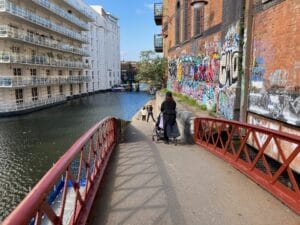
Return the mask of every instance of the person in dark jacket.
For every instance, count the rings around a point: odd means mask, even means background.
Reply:
[[[164,131],[164,135],[165,143],[167,143],[169,142],[170,134],[170,130],[172,130],[172,128],[176,123],[176,103],[173,98],[171,92],[167,92],[165,101],[161,104],[161,112],[163,113]]]

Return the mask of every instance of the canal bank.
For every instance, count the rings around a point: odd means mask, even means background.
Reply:
[[[0,118],[0,200],[0,221],[16,206],[59,157],[63,154],[78,137],[97,122],[107,116],[115,116],[129,121],[135,113],[152,97],[145,93],[114,93],[108,92],[87,96],[69,101],[64,104],[52,107],[48,109],[16,117]]]

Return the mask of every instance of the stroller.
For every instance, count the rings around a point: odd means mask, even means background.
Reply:
[[[164,140],[164,136],[163,121],[163,115],[164,114],[160,113],[157,119],[157,120],[154,130],[153,128],[152,137],[152,141],[160,142],[158,141],[163,140]],[[176,132],[172,132],[170,136],[169,137],[170,140],[169,141],[173,142],[176,146],[178,142],[177,137],[179,137],[180,136],[179,131],[177,125],[177,123],[175,123],[172,129]]]

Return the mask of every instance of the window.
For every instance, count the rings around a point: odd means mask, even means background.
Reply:
[[[47,86],[47,94],[48,98],[51,98],[52,94],[51,96],[51,86]]]
[[[37,87],[33,88],[32,89],[32,101],[37,101],[38,99],[38,92]]]
[[[63,85],[60,85],[59,87],[59,91],[60,95],[63,95]]]
[[[72,76],[73,75],[73,71],[71,69],[69,72],[69,76]]]
[[[181,31],[181,22],[180,24],[181,18],[181,10],[180,1],[178,1],[176,5],[175,14],[175,43],[176,45],[180,43],[180,38],[181,34],[180,29]]]
[[[183,41],[190,39],[191,33],[191,19],[190,14],[191,16],[191,11],[190,0],[185,0],[184,2],[183,19]]]
[[[81,75],[81,71],[78,71],[78,75],[80,76]]]
[[[14,76],[21,76],[22,74],[21,68],[13,68],[13,72]]]
[[[59,76],[62,76],[63,73],[62,70],[59,70],[58,73]]]
[[[11,46],[13,47],[11,48],[13,53],[20,53],[20,47],[15,46]]]
[[[204,29],[204,7],[199,7],[201,8],[195,8],[194,11],[194,35],[198,35],[203,33]]]
[[[70,84],[70,94],[72,97],[73,93],[73,86],[74,85]]]
[[[30,75],[32,76],[36,76],[37,74],[37,70],[35,69],[30,69]]]
[[[86,92],[88,92],[88,89],[89,87],[88,83],[86,83]]]
[[[47,69],[46,72],[46,76],[50,76],[51,74],[50,70]]]
[[[18,104],[23,103],[23,90],[21,89],[15,89],[16,103]]]
[[[81,94],[82,85],[80,83],[79,86],[79,94]]]

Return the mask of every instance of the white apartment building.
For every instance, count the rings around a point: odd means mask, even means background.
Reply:
[[[119,29],[116,18],[107,13],[102,9],[98,12],[79,0],[0,0],[0,115],[6,115],[22,113],[65,101],[70,98],[96,91],[108,89],[112,84],[120,82],[120,66],[117,67],[120,62],[119,37]],[[112,44],[113,40],[117,42]]]
[[[91,6],[93,14],[95,21],[89,24],[89,33],[90,43],[88,46],[88,50],[90,53],[90,57],[86,58],[86,62],[90,62],[91,66],[89,73],[91,78],[89,82],[88,87],[89,92],[92,91],[106,90],[111,88],[114,85],[121,83],[120,62],[120,33],[118,23],[118,19],[109,13],[108,13],[100,6]]]

